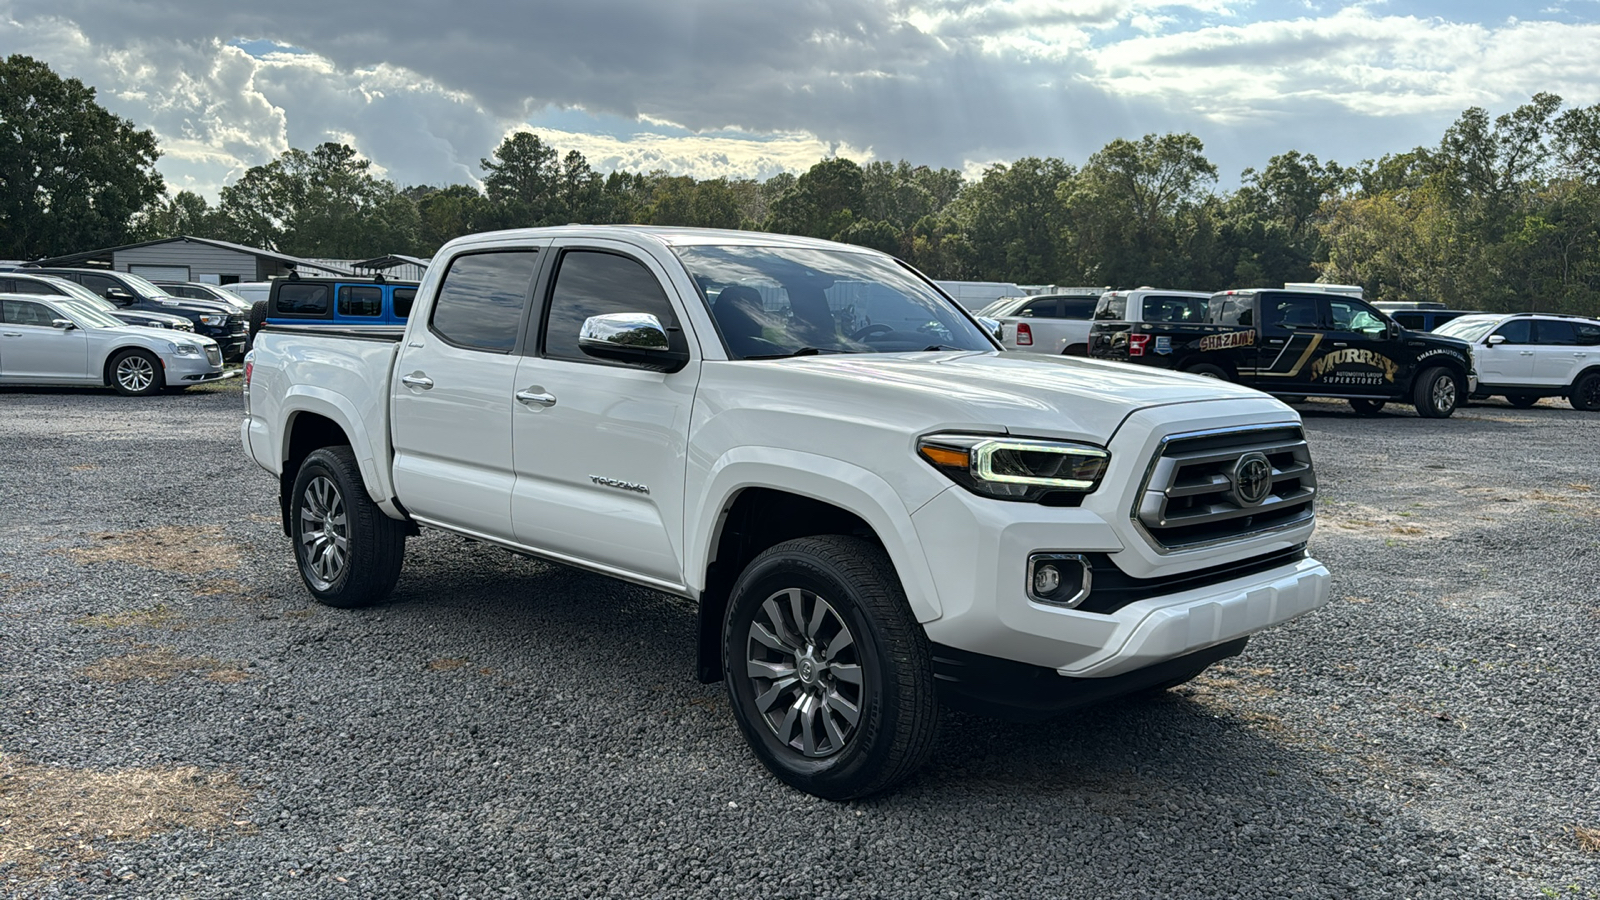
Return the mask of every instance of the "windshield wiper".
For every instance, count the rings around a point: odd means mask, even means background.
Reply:
[[[935,344],[924,348],[923,352],[942,351],[961,351],[967,349],[946,344]]]
[[[793,351],[777,354],[755,355],[745,356],[741,359],[752,360],[781,359],[803,356],[810,356],[824,354],[839,354],[869,352],[869,351],[846,349],[824,349],[809,346],[799,348]]]

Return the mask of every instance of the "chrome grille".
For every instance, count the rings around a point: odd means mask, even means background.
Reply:
[[[1308,446],[1299,425],[1273,425],[1223,431],[1173,435],[1165,439],[1143,483],[1132,514],[1135,522],[1160,549],[1182,550],[1241,540],[1302,525],[1312,520],[1316,480]],[[1256,455],[1264,457],[1271,469],[1260,500],[1254,500],[1241,472]]]
[[[222,355],[220,349],[215,346],[209,346],[205,348],[208,361],[212,366],[220,366],[222,362]]]

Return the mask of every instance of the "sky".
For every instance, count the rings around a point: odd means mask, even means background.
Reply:
[[[286,150],[333,140],[351,144],[397,185],[475,183],[484,176],[479,163],[508,133],[529,128],[561,152],[579,150],[597,170],[757,178],[804,170],[827,156],[959,168],[976,178],[986,166],[1030,156],[1059,157],[1076,166],[1113,139],[1183,131],[1199,136],[1224,188],[1291,149],[1348,165],[1436,142],[1468,106],[1507,113],[1538,92],[1556,93],[1571,107],[1600,104],[1600,0],[1431,0],[1347,3],[1312,0],[635,0],[457,0],[453,5],[355,0],[0,0],[0,54],[26,53],[98,89],[101,104],[158,136],[168,190],[190,189],[214,201],[220,188]]]

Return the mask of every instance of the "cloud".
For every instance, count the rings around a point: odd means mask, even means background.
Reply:
[[[961,167],[1031,155],[1081,161],[1113,138],[1187,130],[1201,137],[1225,178],[1288,148],[1349,162],[1434,141],[1467,105],[1505,111],[1544,89],[1580,106],[1600,101],[1600,26],[1579,22],[1501,20],[1486,22],[1385,15],[1385,3],[1353,5],[1327,14],[1304,2],[1203,0],[723,0],[592,0],[576,4],[461,0],[445,18],[429,7],[281,0],[273,4],[219,4],[211,0],[0,0],[0,51],[29,53],[100,88],[106,105],[161,137],[170,182],[208,192],[288,148],[347,138],[399,184],[467,182],[481,175],[477,164],[508,132],[531,123],[553,147],[582,151],[594,167],[765,178],[833,154]]]

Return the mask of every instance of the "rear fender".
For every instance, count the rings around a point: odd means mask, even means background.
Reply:
[[[343,431],[357,460],[360,471],[371,499],[393,518],[405,518],[394,502],[394,490],[387,462],[386,441],[371,433],[355,406],[346,396],[313,385],[293,385],[283,399],[280,420],[285,423],[278,457],[280,468],[289,457],[295,420],[302,413],[316,414],[331,420]]]

